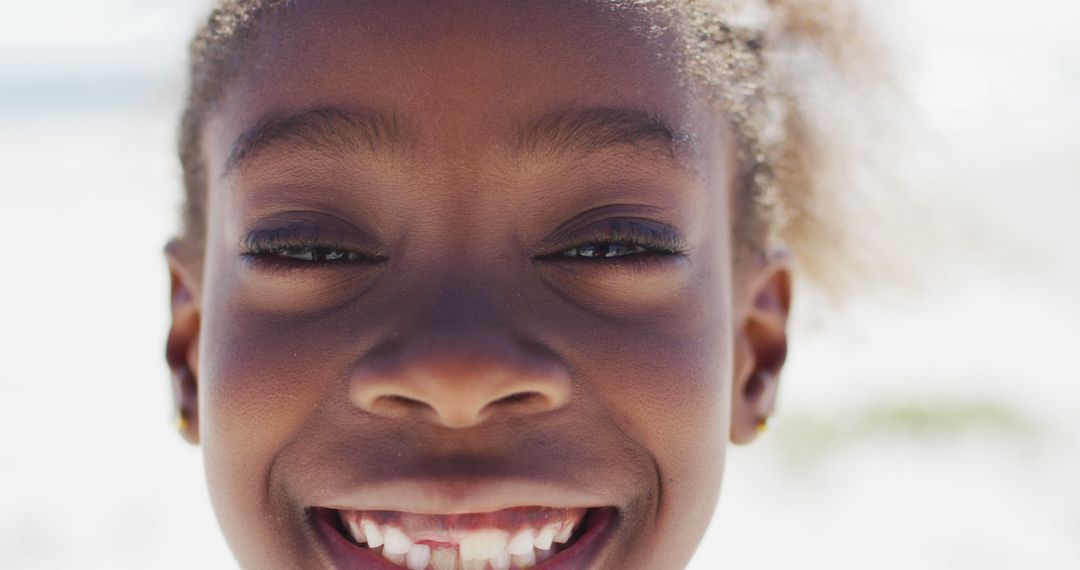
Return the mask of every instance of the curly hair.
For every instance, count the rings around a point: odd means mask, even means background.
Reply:
[[[604,0],[614,9],[635,9],[654,13],[657,33],[668,33],[680,40],[686,75],[716,100],[738,139],[740,174],[732,223],[740,245],[736,259],[765,252],[779,240],[792,249],[803,273],[822,282],[830,282],[826,260],[843,252],[842,196],[828,172],[835,151],[830,143],[831,129],[823,127],[822,111],[837,103],[832,92],[865,70],[873,50],[862,30],[861,21],[852,0]],[[199,137],[208,113],[220,99],[231,78],[238,73],[261,23],[276,11],[299,0],[220,0],[190,44],[189,90],[180,125],[179,150],[185,193],[180,241],[201,253],[205,237],[207,176]]]

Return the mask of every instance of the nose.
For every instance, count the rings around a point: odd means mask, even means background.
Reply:
[[[568,370],[559,360],[540,347],[502,336],[474,337],[444,336],[430,336],[374,351],[370,357],[361,361],[350,379],[349,396],[354,405],[367,412],[389,418],[418,418],[450,428],[468,428],[499,417],[519,417],[555,410],[567,404],[571,393],[571,378]]]

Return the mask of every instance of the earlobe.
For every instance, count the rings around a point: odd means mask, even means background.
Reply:
[[[171,323],[166,344],[166,359],[171,371],[177,427],[184,439],[193,444],[198,444],[198,384],[197,380],[198,360],[198,346],[201,314],[197,283],[190,268],[191,264],[182,258],[181,245],[175,240],[166,245],[165,252],[170,274]]]
[[[761,264],[752,277],[738,311],[737,335],[731,423],[731,442],[738,444],[748,443],[754,439],[775,409],[780,373],[787,356],[787,326],[791,303],[791,276],[789,256],[785,250],[776,252]]]

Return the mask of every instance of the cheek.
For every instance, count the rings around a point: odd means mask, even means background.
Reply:
[[[656,458],[662,472],[667,478],[707,480],[715,475],[718,480],[721,456],[727,436],[730,409],[731,361],[731,328],[722,292],[708,287],[687,295],[665,318],[651,326],[627,328],[619,333],[619,343],[600,343],[595,352],[594,370],[590,375],[596,395],[621,417],[620,421]]]
[[[319,311],[299,310],[282,295],[276,304],[247,286],[242,269],[233,272],[234,279],[222,279],[220,289],[207,298],[200,375],[200,416],[206,435],[203,442],[208,452],[220,449],[222,462],[237,463],[244,457],[244,470],[257,466],[264,473],[280,450],[303,435],[305,426],[324,413],[340,413],[341,409],[324,409],[330,401],[346,407],[348,374],[357,357],[370,347],[378,330],[362,315],[371,313],[362,307],[351,307],[343,300],[321,304]]]
[[[607,343],[593,355],[602,366],[589,376],[599,380],[598,397],[608,400],[611,407],[633,421],[626,422],[657,457],[671,459],[660,463],[663,469],[684,470],[683,465],[716,455],[726,435],[730,404],[733,334],[727,249],[721,225],[717,223],[701,242],[701,246],[685,264],[689,269],[663,287],[657,281],[635,289],[640,293],[652,290],[654,303],[630,303],[632,318],[613,319],[606,334],[619,340]],[[624,300],[629,296],[624,292],[611,299]],[[594,339],[605,337],[594,333]]]
[[[709,523],[719,495],[729,431],[731,402],[733,331],[728,272],[716,270],[697,274],[695,283],[683,291],[679,301],[668,306],[668,312],[650,326],[627,327],[620,333],[618,346],[597,347],[598,359],[591,364],[596,397],[604,401],[624,430],[643,446],[655,461],[661,501],[649,527],[638,533],[638,540],[649,545],[645,550],[654,563],[628,562],[628,567],[665,568],[694,550]],[[723,262],[712,267],[728,267]],[[718,262],[727,260],[720,254]]]
[[[270,449],[287,437],[321,400],[325,391],[331,389],[336,375],[328,365],[326,345],[330,340],[313,328],[305,332],[305,326],[222,309],[206,325],[205,357],[202,361],[201,393],[204,428],[209,431],[207,445],[213,447],[215,437],[242,440],[245,447],[236,447],[246,454],[253,454],[264,448]]]
[[[356,339],[340,332],[340,325],[322,314],[293,310],[273,310],[272,296],[253,295],[236,263],[229,264],[227,255],[208,253],[199,365],[200,431],[208,482],[216,514],[234,551],[248,567],[279,567],[302,550],[301,532],[288,526],[303,518],[296,513],[284,513],[269,486],[278,455],[292,445],[304,446],[305,427],[322,413],[326,401],[345,401],[344,396],[333,398],[334,390],[345,392],[342,368],[348,354],[356,354]]]
[[[204,304],[200,353],[200,418],[209,470],[219,463],[224,468],[236,465],[238,477],[263,478],[274,456],[302,428],[339,377],[332,356],[343,352],[333,347],[344,342],[326,321],[347,299],[340,291],[349,290],[352,297],[368,289],[373,279],[367,274],[345,278],[315,280],[303,272],[284,273],[270,278],[247,264],[241,257],[237,245],[240,234],[238,206],[229,187],[210,193]]]
[[[624,552],[631,557],[612,567],[635,568],[670,568],[694,550],[709,523],[719,494],[729,427],[731,378],[731,328],[722,291],[709,286],[685,297],[662,321],[651,326],[610,324],[591,330],[584,327],[570,334],[587,349],[577,351],[580,376],[587,379],[585,397],[594,407],[606,409],[617,431],[640,447],[654,463],[655,474],[649,481],[657,487],[659,503],[630,514],[630,540]]]

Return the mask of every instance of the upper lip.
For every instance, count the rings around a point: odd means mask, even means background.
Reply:
[[[314,498],[316,506],[341,510],[374,511],[393,511],[433,515],[484,513],[519,507],[539,506],[557,508],[587,508],[603,506],[616,506],[611,499],[585,489],[542,480],[528,479],[488,478],[483,476],[454,479],[420,479],[390,480],[371,484],[343,492],[329,492],[322,496]]]

